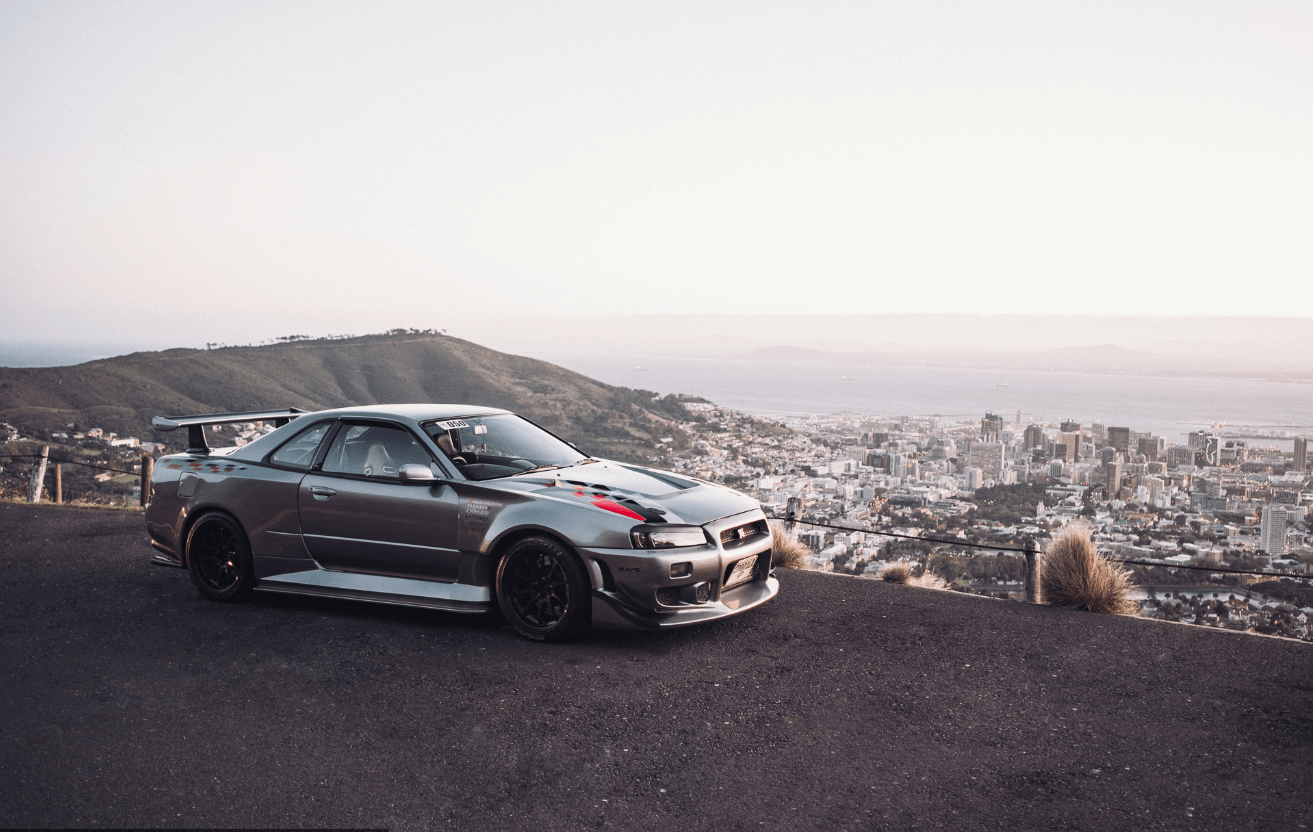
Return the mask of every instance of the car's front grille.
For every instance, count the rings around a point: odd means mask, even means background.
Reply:
[[[739,545],[764,534],[769,534],[769,528],[765,520],[759,520],[751,523],[723,530],[720,534],[719,538],[722,546],[726,548]]]
[[[677,588],[671,587],[658,589],[656,595],[658,603],[665,606],[676,606],[681,603],[679,597]]]

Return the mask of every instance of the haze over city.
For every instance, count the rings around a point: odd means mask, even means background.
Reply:
[[[1306,148],[1313,129],[1313,14],[1305,3],[939,3],[455,4],[9,3],[0,8],[0,276],[8,341],[96,341],[139,348],[258,341],[290,333],[378,332],[402,325],[493,333],[539,321],[650,313],[901,313],[1308,316],[1313,170]]]

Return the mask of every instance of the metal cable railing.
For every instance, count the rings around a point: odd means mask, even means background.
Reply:
[[[952,539],[844,526],[818,521],[809,520],[799,517],[782,517],[767,515],[768,519],[786,522],[794,522],[852,532],[859,532],[868,534],[986,550],[1015,552],[1025,554],[1029,551],[1025,547],[979,543],[960,539]],[[1224,573],[1256,575],[1267,577],[1283,577],[1302,580],[1312,580],[1313,576],[1292,573],[1212,567],[1195,565],[1165,563],[1135,559],[1128,559],[1108,557],[1109,561],[1134,565]]]

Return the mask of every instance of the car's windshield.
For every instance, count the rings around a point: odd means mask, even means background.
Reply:
[[[566,443],[518,416],[507,414],[500,414],[438,421],[426,424],[425,428],[441,450],[453,461],[467,478],[479,480],[511,475],[535,468],[573,465],[588,458]]]

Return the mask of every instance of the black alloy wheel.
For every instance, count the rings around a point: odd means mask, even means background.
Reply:
[[[219,601],[233,601],[246,594],[254,584],[253,562],[248,541],[240,524],[226,514],[210,513],[197,520],[187,536],[186,549],[187,568],[197,589],[208,598]]]
[[[496,581],[497,599],[502,612],[517,631],[528,638],[541,641],[561,641],[576,637],[591,621],[590,584],[578,558],[558,541],[544,537],[530,537],[514,543],[499,564]]]

